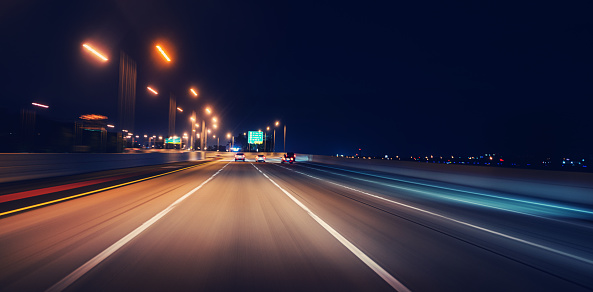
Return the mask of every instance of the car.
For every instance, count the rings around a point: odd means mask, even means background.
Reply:
[[[240,160],[245,161],[245,154],[243,153],[236,153],[235,156],[235,161],[236,161]]]
[[[261,162],[259,161],[264,162],[265,162],[265,155],[259,154],[261,155],[257,155],[256,158],[256,162]]]
[[[282,156],[281,164],[286,162],[291,164],[295,162],[296,160],[296,156],[295,154],[291,152],[288,152]]]

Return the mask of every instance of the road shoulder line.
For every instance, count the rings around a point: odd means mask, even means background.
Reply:
[[[120,184],[99,189],[70,196],[58,199],[36,204],[4,212],[0,213],[0,217],[16,213],[23,211],[40,207],[53,204],[60,202],[69,200],[101,192],[140,182],[151,179],[181,171],[200,166],[204,165],[210,161],[200,164],[191,166],[160,174],[136,180]]]

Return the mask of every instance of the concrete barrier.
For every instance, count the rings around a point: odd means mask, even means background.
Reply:
[[[593,206],[593,174],[557,171],[514,169],[497,167],[443,164],[398,161],[377,159],[352,159],[329,156],[302,154],[297,154],[297,161],[307,161],[360,169],[377,171],[416,178],[425,179],[502,192],[561,202],[567,202]]]
[[[206,152],[158,152],[154,153],[67,153],[59,154],[28,153],[0,154],[0,183],[15,181],[85,173],[106,170],[133,167],[162,164],[183,161],[188,161],[201,160],[206,158]],[[207,156],[212,156],[209,152]]]

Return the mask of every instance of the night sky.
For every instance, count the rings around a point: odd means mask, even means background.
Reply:
[[[10,109],[29,107],[32,101],[51,105],[44,115],[70,122],[82,114],[95,113],[117,119],[117,97],[119,51],[123,50],[138,63],[138,74],[135,134],[167,135],[168,95],[173,91],[183,109],[201,109],[210,105],[221,121],[219,133],[224,136],[272,126],[276,119],[287,125],[287,151],[321,154],[352,154],[362,147],[364,155],[431,155],[496,153],[524,155],[593,155],[593,19],[591,2],[536,1],[527,3],[492,1],[330,1],[190,1],[18,1],[11,0],[0,3],[1,69],[1,106]],[[108,56],[110,62],[100,63],[80,47],[85,42],[93,44]],[[157,43],[163,44],[174,61],[166,65],[153,46]],[[187,111],[177,118],[178,132],[189,124]],[[191,85],[200,90],[199,98],[192,98],[188,90]],[[148,84],[158,89],[161,95],[155,97],[146,90]],[[281,131],[279,127],[276,144],[281,146]]]

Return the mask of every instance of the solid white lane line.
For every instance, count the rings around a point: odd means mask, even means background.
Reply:
[[[372,197],[382,200],[408,208],[444,219],[473,228],[509,239],[529,245],[535,247],[543,249],[547,251],[561,255],[593,265],[593,260],[592,260],[568,253],[552,248],[529,241],[479,226],[442,215],[416,207],[405,204],[385,198],[384,197],[372,194],[356,189],[330,181],[319,178],[305,173],[281,166],[278,166],[285,169],[328,183],[348,189]]]
[[[370,268],[382,278],[391,286],[396,290],[402,292],[408,292],[410,290],[386,271],[369,257],[360,250],[315,214],[307,207],[292,195],[280,186],[273,180],[259,169],[259,168],[252,164],[258,171],[278,188],[301,208],[336,239],[341,243]]]
[[[153,217],[112,245],[78,268],[61,280],[45,291],[51,292],[56,291],[62,291],[85,274],[119,249],[137,236],[172,210],[187,198],[201,188],[223,170],[228,164],[227,163],[209,178],[198,186],[178,199],[162,211]]]

